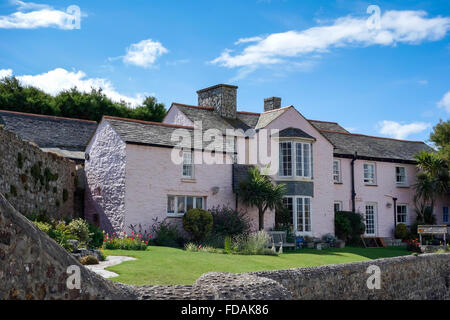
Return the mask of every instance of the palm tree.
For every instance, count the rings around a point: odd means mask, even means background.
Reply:
[[[418,220],[425,219],[425,215],[429,215],[426,211],[427,206],[431,208],[431,216],[435,201],[439,197],[448,194],[450,190],[450,180],[449,169],[445,161],[437,154],[423,151],[415,156],[417,162],[417,166],[420,171],[417,175],[417,183],[414,185],[416,192],[414,199],[416,204],[416,208],[418,213]]]
[[[280,184],[278,185],[273,182],[269,176],[262,174],[259,168],[254,167],[249,169],[248,175],[247,179],[241,182],[239,186],[238,196],[243,203],[248,206],[253,206],[258,209],[259,219],[259,230],[264,230],[264,215],[267,209],[273,210],[279,208],[283,205],[282,199],[286,191],[285,184]]]

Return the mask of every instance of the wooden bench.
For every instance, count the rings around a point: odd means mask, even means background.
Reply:
[[[269,231],[268,234],[270,235],[271,239],[270,244],[269,242],[269,247],[275,246],[276,247],[291,248],[295,249],[295,243],[288,243],[286,240],[287,236],[287,232],[285,231]]]

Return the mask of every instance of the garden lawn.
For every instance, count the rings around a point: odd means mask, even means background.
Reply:
[[[242,255],[200,252],[188,252],[181,249],[151,246],[147,251],[105,250],[106,255],[130,256],[138,259],[134,261],[128,261],[116,266],[108,267],[107,270],[117,273],[119,277],[109,279],[127,284],[144,285],[159,285],[192,284],[203,274],[207,272],[228,272],[237,273],[290,268],[301,267],[308,267],[321,265],[360,261],[380,258],[407,255],[411,254],[404,247],[373,248],[356,248],[350,247],[343,249],[325,249],[320,251],[312,249],[303,249],[292,252],[287,252],[278,256],[248,255]]]

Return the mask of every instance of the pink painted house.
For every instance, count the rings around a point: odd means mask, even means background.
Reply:
[[[141,224],[148,229],[156,218],[178,221],[189,208],[209,208],[220,205],[246,210],[255,230],[259,226],[256,208],[246,208],[238,200],[239,182],[246,177],[250,165],[264,166],[259,158],[264,142],[254,148],[267,132],[271,134],[265,144],[270,155],[274,145],[277,152],[276,170],[269,175],[277,183],[284,183],[288,189],[284,201],[291,214],[295,234],[319,237],[327,233],[334,234],[334,213],[338,210],[354,211],[363,214],[367,226],[366,235],[392,237],[395,224],[400,223],[412,224],[416,215],[413,200],[416,169],[413,156],[420,151],[432,149],[423,142],[398,140],[349,133],[337,123],[307,119],[293,106],[281,107],[281,99],[275,97],[264,99],[264,113],[237,112],[237,87],[221,84],[198,91],[198,107],[173,102],[162,124],[104,116],[87,147],[85,167],[87,181],[85,217],[97,222],[107,231],[128,232],[131,224]],[[440,200],[435,209],[438,223],[448,223],[448,209],[450,202],[449,198]],[[275,223],[275,212],[267,212],[265,216],[265,229],[272,229]],[[190,136],[183,141],[182,135]]]

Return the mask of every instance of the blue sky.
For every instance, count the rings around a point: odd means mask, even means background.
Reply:
[[[309,119],[336,121],[353,132],[415,140],[427,140],[432,126],[441,119],[448,120],[450,111],[450,1],[354,1],[239,0],[215,1],[192,0],[124,1],[0,1],[0,76],[15,74],[24,83],[38,86],[52,94],[74,85],[85,91],[92,86],[104,88],[106,93],[114,99],[125,99],[131,103],[137,103],[146,95],[154,95],[168,107],[174,101],[189,104],[197,104],[196,90],[219,83],[238,84],[238,105],[240,110],[262,112],[264,97],[280,96],[284,105],[293,105]],[[368,11],[369,4],[379,6]]]

